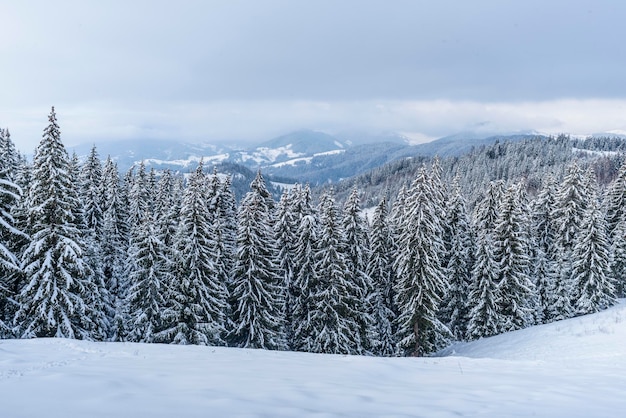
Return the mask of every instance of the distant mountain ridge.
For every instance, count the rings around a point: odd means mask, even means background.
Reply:
[[[395,133],[373,134],[346,133],[336,135],[310,130],[298,130],[260,143],[251,147],[243,147],[208,144],[193,144],[172,140],[143,140],[106,142],[95,145],[102,160],[109,155],[116,161],[121,171],[125,171],[142,160],[150,167],[185,172],[191,172],[201,159],[208,165],[228,164],[242,166],[251,171],[261,170],[268,175],[280,178],[284,181],[307,183],[314,185],[333,183],[365,172],[395,160],[416,156],[458,156],[468,152],[474,147],[490,144],[500,140],[514,141],[537,136],[533,134],[518,134],[502,136],[486,136],[474,133],[462,133],[444,137],[424,144],[410,145],[407,137]],[[86,156],[94,144],[84,144],[69,148],[80,156]]]

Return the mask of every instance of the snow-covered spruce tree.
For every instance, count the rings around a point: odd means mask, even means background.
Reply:
[[[458,178],[454,181],[451,197],[447,209],[444,227],[444,239],[446,247],[445,258],[447,262],[445,266],[449,284],[449,288],[443,300],[440,317],[447,326],[456,340],[463,340],[467,332],[468,313],[468,296],[471,277],[473,245],[465,200],[461,193]]]
[[[184,193],[180,214],[180,223],[175,239],[174,266],[174,276],[167,292],[166,301],[167,307],[163,314],[164,328],[157,336],[158,341],[179,344],[224,345],[227,298],[226,285],[219,274],[215,260],[217,243],[214,231],[210,222],[205,199],[206,193],[202,162],[200,162],[195,173],[191,175]]]
[[[372,218],[370,238],[371,249],[367,267],[368,275],[372,281],[373,290],[371,299],[373,322],[373,334],[371,338],[372,344],[371,350],[375,355],[384,356],[393,356],[396,352],[396,343],[393,325],[396,315],[393,293],[393,285],[395,278],[393,266],[393,247],[392,236],[387,217],[387,201],[383,198],[377,207]]]
[[[476,205],[474,213],[475,225],[477,229],[486,231],[491,234],[495,228],[496,221],[499,215],[498,208],[504,194],[504,182],[500,180],[496,181],[490,182],[486,194],[482,200]]]
[[[20,156],[16,149],[11,137],[9,130],[0,128],[0,169],[3,173],[3,178],[13,182],[17,181],[18,172],[20,163]]]
[[[622,219],[617,224],[613,232],[613,242],[611,248],[611,266],[610,275],[615,281],[615,293],[617,297],[621,298],[626,296],[626,219]]]
[[[129,229],[127,222],[127,208],[121,185],[117,166],[109,156],[105,163],[102,176],[103,192],[102,208],[103,212],[102,230],[100,239],[102,252],[101,261],[105,285],[108,291],[114,312],[111,322],[110,337],[113,341],[124,341],[126,337],[124,326],[127,316],[126,303],[126,293],[128,286],[124,269],[128,249]]]
[[[132,167],[128,172],[125,181],[125,185],[128,189],[128,222],[131,227],[136,227],[143,221],[147,214],[152,214],[152,201],[149,177],[145,169],[144,161],[141,161],[134,175]]]
[[[626,217],[626,162],[624,162],[620,168],[615,179],[607,189],[606,193],[605,202],[607,225],[607,236],[612,241],[614,232],[621,220]]]
[[[500,332],[512,331],[534,325],[534,307],[532,303],[535,287],[530,278],[530,242],[528,234],[528,223],[526,201],[524,195],[524,185],[520,182],[508,187],[503,196],[499,214],[493,235],[495,247],[494,255],[499,268],[498,281],[498,298],[497,303],[498,317],[498,325]]]
[[[237,232],[237,208],[236,199],[232,189],[232,176],[226,176],[221,185],[217,207],[216,219],[219,221],[218,237],[222,262],[224,266],[224,274],[228,280],[227,283],[232,279],[232,274],[236,252]]]
[[[558,278],[558,268],[557,259],[558,255],[555,244],[556,236],[556,223],[554,213],[556,202],[556,182],[553,176],[549,175],[543,185],[532,205],[532,211],[533,255],[533,262],[534,282],[537,292],[538,304],[537,308],[538,312],[537,316],[545,323],[552,321],[555,315],[554,308],[556,304],[555,295],[556,282]]]
[[[474,228],[477,239],[474,265],[472,269],[468,300],[469,318],[467,333],[467,339],[472,340],[497,334],[498,330],[498,313],[497,308],[499,267],[494,255],[494,233],[495,225],[498,214],[498,208],[503,191],[503,182],[491,182],[485,195],[482,200],[478,202],[474,214]]]
[[[77,224],[82,231],[85,259],[93,272],[91,280],[98,289],[99,295],[92,302],[95,308],[94,312],[99,313],[98,317],[94,318],[100,330],[100,334],[97,339],[105,339],[109,331],[110,321],[115,317],[114,303],[106,285],[103,269],[101,241],[103,222],[102,201],[103,197],[102,174],[102,166],[95,146],[93,146],[85,162],[81,165],[76,154],[73,154],[71,162],[74,182],[79,185],[80,212],[75,215],[83,220]]]
[[[294,274],[291,286],[292,320],[292,330],[291,349],[298,351],[310,352],[315,351],[315,327],[320,325],[319,321],[311,322],[311,314],[318,309],[316,296],[321,296],[316,293],[320,287],[319,282],[319,277],[316,270],[316,260],[318,233],[317,218],[310,214],[302,217],[299,228],[296,233],[296,241],[294,247],[294,258],[293,262]]]
[[[148,343],[156,341],[156,334],[161,330],[162,322],[162,316],[165,305],[164,294],[166,290],[164,285],[168,280],[170,264],[166,258],[162,242],[158,239],[154,222],[151,214],[148,209],[142,216],[140,223],[132,227],[126,266],[126,274],[129,285],[126,300],[128,315],[125,327],[127,341]],[[131,201],[135,197],[131,194]]]
[[[93,321],[93,309],[87,301],[96,298],[98,289],[90,282],[92,272],[85,260],[81,232],[76,224],[79,201],[75,191],[79,185],[72,183],[70,161],[60,138],[60,130],[53,107],[49,117],[49,124],[45,130],[33,160],[33,177],[28,196],[28,232],[33,240],[22,256],[22,267],[28,279],[18,296],[20,306],[15,318],[18,334],[21,338],[40,337],[60,337],[84,339],[92,339]]]
[[[164,294],[166,290],[166,285],[170,282],[171,266],[171,260],[167,256],[166,248],[159,238],[156,226],[151,199],[151,181],[145,171],[145,166],[142,161],[137,171],[128,194],[130,231],[129,247],[125,265],[125,273],[128,283],[128,288],[126,296],[127,321],[125,328],[128,340],[135,342],[155,342],[155,336],[161,329],[163,311],[165,307]]]
[[[526,214],[528,212],[523,194],[523,183],[510,185],[505,192],[499,209],[499,213],[494,232],[495,258],[499,268],[497,310],[499,316],[498,325],[500,332],[505,332],[524,328],[533,324],[534,315],[533,296],[535,289],[530,276],[530,244],[527,227],[528,221]]]
[[[571,281],[572,276],[573,248],[575,242],[580,231],[585,211],[588,205],[589,199],[583,173],[576,163],[572,163],[568,168],[564,179],[557,193],[556,204],[554,214],[556,225],[556,236],[555,245],[557,253],[557,262],[558,276],[555,284],[552,319],[557,320],[569,318],[573,315],[572,298],[573,285]]]
[[[176,182],[170,170],[166,169],[162,173],[157,183],[156,189],[154,206],[155,220],[155,227],[160,240],[168,251],[173,247],[174,236],[177,230],[178,218],[180,214],[181,206],[180,200],[175,186]]]
[[[216,244],[214,256],[214,260],[219,278],[218,281],[225,283],[227,294],[227,302],[230,300],[229,293],[231,289],[232,279],[236,255],[237,215],[236,201],[231,188],[231,176],[226,176],[219,184],[218,198],[215,207],[215,211],[212,216],[212,224],[215,235]],[[230,318],[232,312],[230,303],[227,304],[225,313],[227,319],[226,326],[228,335],[228,318]],[[209,216],[211,216],[210,208],[209,210]]]
[[[399,313],[396,320],[398,345],[398,353],[420,356],[437,350],[447,344],[451,334],[446,326],[437,318],[441,299],[447,289],[445,271],[441,264],[440,255],[444,253],[440,216],[435,205],[436,200],[427,171],[423,168],[412,185],[406,203],[398,245],[398,251],[394,265],[397,277],[395,285],[395,300]]]
[[[275,239],[278,250],[278,257],[279,269],[283,276],[283,284],[286,290],[285,299],[285,330],[287,341],[290,346],[293,339],[292,315],[293,301],[293,291],[292,289],[294,277],[294,257],[296,240],[297,226],[296,218],[297,214],[294,212],[295,196],[292,191],[285,190],[282,195],[277,207],[274,228]]]
[[[343,207],[342,226],[345,247],[343,251],[346,256],[346,265],[348,276],[353,285],[345,290],[356,292],[348,297],[357,303],[352,307],[357,314],[352,320],[358,324],[358,329],[357,352],[361,354],[371,352],[370,338],[374,333],[372,298],[373,288],[372,281],[368,274],[367,265],[369,258],[369,245],[367,233],[367,227],[361,213],[358,190],[354,187]]]
[[[22,192],[20,188],[13,180],[17,175],[17,154],[7,131],[0,129],[0,266],[0,338],[7,338],[13,336],[11,323],[16,309],[15,299],[17,291],[17,285],[21,271],[16,253],[19,249],[20,242],[26,238],[25,234],[17,228],[17,224],[12,214],[20,201]]]
[[[6,306],[6,324],[12,324],[18,308],[17,297],[20,291],[24,286],[27,278],[23,273],[21,266],[21,256],[26,248],[30,243],[30,238],[26,233],[28,226],[28,193],[32,179],[32,169],[31,165],[25,156],[18,156],[17,171],[14,177],[14,183],[21,191],[20,199],[4,201],[10,208],[9,214],[13,221],[13,226],[20,234],[2,232],[8,249],[17,257],[17,265],[20,266],[19,271],[14,271],[6,278],[5,282],[9,287],[8,294],[13,295]]]
[[[260,348],[280,350],[286,349],[286,340],[284,332],[284,308],[285,290],[279,268],[271,221],[271,209],[268,202],[271,198],[265,186],[264,180],[260,172],[251,184],[251,191],[246,194],[241,203],[238,216],[237,252],[230,292],[232,311],[229,339],[233,345],[244,348]]]
[[[616,304],[614,280],[610,275],[610,246],[606,236],[606,221],[596,198],[592,195],[582,220],[581,229],[575,240],[572,255],[573,262],[572,267],[572,303],[575,314],[580,315],[597,312]]]
[[[311,304],[313,311],[308,311],[308,317],[311,342],[309,351],[323,353],[346,354],[358,354],[360,350],[360,331],[359,324],[355,319],[360,312],[357,309],[359,302],[355,297],[358,293],[358,289],[351,278],[348,270],[345,249],[345,240],[337,207],[331,191],[324,193],[320,199],[319,208],[319,227],[317,240],[314,271],[316,276],[314,282],[311,286]]]
[[[499,318],[497,307],[498,290],[497,288],[499,267],[495,259],[493,252],[494,244],[492,240],[492,234],[479,229],[476,248],[476,257],[472,272],[472,276],[468,299],[469,317],[466,334],[467,340],[473,340],[494,335],[498,333],[498,322]]]
[[[80,176],[81,188],[80,193],[83,206],[83,213],[84,219],[87,229],[96,240],[99,240],[101,234],[103,219],[102,200],[103,196],[102,181],[102,166],[95,146],[93,146],[86,160],[82,166]]]

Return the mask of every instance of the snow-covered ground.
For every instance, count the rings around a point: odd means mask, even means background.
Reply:
[[[226,417],[230,416],[263,417],[435,417],[474,416],[617,417],[626,416],[626,305],[623,301],[619,306],[597,314],[511,333],[467,344],[459,344],[444,351],[448,357],[414,358],[377,358],[273,352],[209,347],[85,342],[49,339],[0,341],[0,417]]]

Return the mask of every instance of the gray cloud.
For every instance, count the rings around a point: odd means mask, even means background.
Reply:
[[[14,138],[29,146],[38,140],[42,127],[33,129],[35,112],[44,123],[50,105],[57,105],[68,140],[145,136],[179,136],[184,139],[253,138],[303,127],[331,130],[351,126],[420,132],[428,137],[487,120],[493,125],[540,129],[545,125],[568,126],[567,117],[554,105],[569,100],[583,110],[591,99],[613,104],[626,97],[626,83],[622,82],[626,56],[623,45],[626,2],[606,1],[437,1],[400,0],[392,1],[303,1],[283,0],[243,1],[63,1],[25,1],[0,4],[0,54],[3,64],[0,68],[0,125],[12,128]],[[614,123],[603,129],[624,128],[622,119],[608,121],[592,109],[580,117]],[[530,107],[552,112],[532,117]],[[411,112],[418,102],[421,111]]]

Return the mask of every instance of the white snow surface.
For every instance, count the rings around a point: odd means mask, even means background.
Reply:
[[[0,340],[0,400],[2,417],[389,417],[527,417],[621,417],[626,409],[626,304],[622,300],[620,305],[600,313],[535,327],[469,343],[457,344],[439,353],[448,357],[410,358],[384,358],[280,352],[226,348],[122,343],[98,343],[60,339]]]

